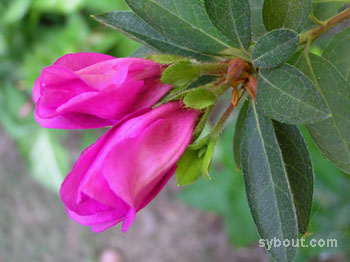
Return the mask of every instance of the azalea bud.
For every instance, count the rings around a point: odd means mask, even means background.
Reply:
[[[66,55],[59,59],[52,65],[43,69],[33,88],[33,98],[36,104],[35,113],[35,119],[42,127],[66,129],[74,129],[95,128],[113,125],[130,114],[152,107],[156,103],[170,90],[171,86],[159,82],[162,71],[162,65],[149,60],[136,58],[116,58],[106,55],[95,53],[78,53]]]
[[[174,173],[177,162],[191,141],[198,114],[195,110],[183,108],[179,102],[171,102],[158,107],[140,116],[128,120],[113,127],[101,138],[83,152],[72,170],[67,176],[60,189],[60,194],[69,215],[72,219],[81,224],[90,226],[93,231],[100,232],[124,220],[122,229],[125,233],[133,222],[136,213],[150,202],[164,186]]]

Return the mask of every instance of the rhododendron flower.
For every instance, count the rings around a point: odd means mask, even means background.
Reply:
[[[43,127],[51,128],[70,129],[95,128],[113,125],[128,115],[143,109],[151,107],[156,103],[170,90],[171,86],[160,82],[162,66],[149,60],[136,58],[116,58],[106,55],[95,53],[78,53],[66,55],[59,59],[52,65],[43,69],[33,88],[33,97],[36,104],[35,113],[35,120]]]
[[[93,231],[100,232],[124,220],[122,229],[125,233],[133,222],[136,212],[146,206],[158,193],[164,186],[173,174],[175,170],[177,162],[191,141],[198,114],[195,110],[183,108],[179,102],[171,102],[158,107],[140,116],[125,121],[114,126],[101,138],[83,152],[75,165],[61,186],[60,194],[69,215],[72,219],[81,224],[90,226]]]

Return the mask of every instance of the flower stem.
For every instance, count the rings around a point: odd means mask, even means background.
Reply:
[[[299,43],[299,45],[306,43],[310,38],[312,42],[313,41],[337,25],[341,23],[345,20],[350,18],[350,10],[349,8],[345,9],[345,10],[322,23],[323,24],[319,26],[308,31],[304,33],[300,34]]]
[[[229,118],[231,114],[235,108],[231,103],[230,104],[225,111],[218,121],[215,125],[210,135],[212,140],[216,142],[220,134],[223,130],[227,121]]]
[[[221,75],[227,73],[228,68],[228,64],[226,63],[222,63],[218,62],[220,63],[204,63],[200,64],[200,69],[201,75]]]

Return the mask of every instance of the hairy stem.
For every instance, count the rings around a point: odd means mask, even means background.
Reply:
[[[210,135],[211,135],[213,141],[216,141],[219,136],[223,130],[227,121],[229,118],[232,112],[235,108],[231,103],[230,104],[225,111],[218,121],[215,125]]]
[[[306,43],[310,38],[312,42],[313,41],[337,25],[341,23],[345,20],[350,18],[350,10],[348,7],[347,9],[327,20],[321,25],[306,32],[300,35],[299,44],[300,45]]]

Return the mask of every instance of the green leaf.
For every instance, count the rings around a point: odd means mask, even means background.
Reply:
[[[204,129],[208,119],[212,111],[214,106],[210,106],[212,107],[207,107],[204,113],[201,117],[200,119],[196,125],[196,127],[193,133],[193,140],[195,141],[202,133]]]
[[[171,84],[177,87],[180,87],[188,85],[198,78],[200,75],[200,70],[199,66],[194,65],[190,62],[186,61],[183,61],[170,66],[166,69],[163,72],[161,79],[162,82],[167,84]]]
[[[241,164],[245,182],[248,201],[251,212],[261,238],[270,240],[276,238],[282,241],[286,239],[297,241],[297,218],[286,170],[276,136],[274,132],[272,121],[264,116],[254,103],[251,103],[244,126],[241,148]],[[278,247],[273,245],[268,251],[274,260],[280,262],[293,262],[297,248],[291,246],[287,247],[282,245]]]
[[[164,36],[142,20],[137,15],[132,12],[122,11],[115,11],[99,15],[93,16],[97,21],[113,29],[118,31],[143,44],[151,47],[162,52],[192,57],[204,61],[213,60],[213,57],[187,47],[182,43],[176,42]]]
[[[257,101],[260,109],[269,117],[284,123],[293,124],[313,123],[330,117],[329,111],[319,92],[310,80],[300,71],[296,68],[287,64],[285,64],[280,67],[270,70],[265,69],[259,71]]]
[[[176,177],[178,186],[182,186],[190,184],[195,182],[201,177],[202,173],[203,156],[199,158],[199,155],[198,150],[187,149],[183,155],[181,157],[177,163],[176,173]]]
[[[187,93],[183,100],[186,106],[187,107],[195,109],[203,109],[216,104],[217,100],[216,95],[211,91],[207,89],[199,87],[200,88],[193,89]]]
[[[129,55],[127,56],[130,57],[144,58],[146,57],[156,52],[157,52],[157,51],[148,47],[143,45],[143,46],[140,47],[135,50]]]
[[[294,200],[298,221],[298,228],[301,234],[305,234],[308,226],[310,217],[313,197],[314,181],[314,174],[311,159],[308,148],[300,131],[297,126],[293,125],[284,124],[274,121],[273,124],[282,154],[288,177],[289,182]]]
[[[221,51],[236,45],[222,35],[221,32],[214,27],[206,13],[203,2],[199,0],[126,0],[126,2],[132,10],[150,25],[163,35],[169,37],[175,43],[204,54],[219,55]]]
[[[7,24],[11,24],[16,22],[23,18],[27,12],[30,7],[31,3],[32,0],[12,0],[14,1],[9,1],[5,9],[5,7],[4,6],[4,11],[5,11],[2,15],[1,22]]]
[[[350,87],[332,63],[319,56],[312,54],[310,54],[299,59],[297,66],[311,79],[312,79],[323,97],[331,114],[330,118],[314,124],[306,125],[313,139],[321,151],[328,159],[345,172],[350,174],[350,95]]]
[[[248,50],[251,40],[250,14],[249,1],[247,0],[204,0],[206,11],[209,17],[215,26],[229,39],[238,47],[244,50]]]
[[[350,40],[350,28],[347,28],[341,32],[336,35],[331,41],[326,48],[323,53],[323,57],[334,64],[336,68],[340,71],[345,79],[345,80],[350,81],[350,44],[349,46]]]
[[[258,38],[267,32],[266,31],[266,30],[263,23],[262,14],[262,8],[264,0],[249,0],[249,2],[251,13],[251,28],[253,37]]]
[[[59,189],[66,175],[62,170],[66,170],[69,162],[67,153],[53,138],[49,136],[49,132],[45,129],[41,129],[38,134],[30,151],[28,157],[29,163],[29,167],[31,171],[33,178],[43,185],[55,192],[59,192]],[[63,162],[65,166],[59,166]]]
[[[166,64],[172,64],[184,61],[188,61],[188,59],[184,57],[175,55],[167,54],[153,54],[147,57],[147,59],[149,59],[157,63]]]
[[[309,13],[310,13],[312,0],[265,0],[263,6],[263,20],[265,27],[268,31],[278,28],[289,28],[294,30],[300,33],[308,21]]]
[[[313,0],[312,5],[313,13],[317,18],[321,20],[325,20],[336,14],[339,10],[342,7],[346,4],[349,4],[350,2],[349,0]]]
[[[242,106],[239,113],[236,123],[235,128],[233,142],[233,154],[235,163],[238,168],[241,169],[240,162],[241,157],[240,156],[240,146],[243,135],[243,128],[249,107],[249,100],[246,100]]]
[[[276,67],[280,65],[288,59],[293,54],[297,47],[299,39],[299,35],[295,31],[287,29],[277,29],[263,35],[257,42],[252,51],[252,61],[255,68],[272,68]]]

